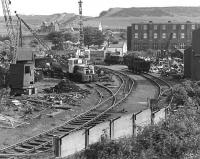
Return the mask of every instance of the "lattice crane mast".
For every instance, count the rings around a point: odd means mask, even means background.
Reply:
[[[39,43],[44,47],[46,51],[50,51],[51,50],[47,44],[42,40],[40,38],[37,34],[24,20],[18,15],[16,11],[15,12],[16,16],[20,22],[22,22],[25,26],[32,34]]]
[[[11,15],[11,14],[9,6],[11,3],[11,1],[9,0],[1,0],[2,4],[3,12],[6,25],[6,30],[7,28],[8,35],[10,39],[10,44],[11,48],[10,50],[12,63],[15,64],[16,62],[17,55],[16,57],[16,55],[18,42],[19,36],[19,28],[15,34],[15,31],[12,18]]]
[[[83,3],[81,0],[77,3],[79,3],[79,35],[80,33],[79,37],[80,47],[79,46],[80,50],[83,50],[84,46],[84,38],[83,27],[82,12],[82,3]]]

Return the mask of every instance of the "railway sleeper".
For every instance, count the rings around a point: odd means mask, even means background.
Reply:
[[[50,148],[42,147],[40,148],[38,148],[37,151],[42,152],[43,152],[49,149]]]
[[[20,146],[20,147],[28,149],[30,149],[35,148],[31,145],[23,144],[21,145]]]
[[[70,131],[74,129],[74,128],[62,126],[61,129],[64,129]]]
[[[81,116],[78,118],[76,119],[79,119],[83,117],[87,117],[92,118],[98,115],[95,113],[94,115],[94,113],[92,114],[86,114],[82,116]]]
[[[29,140],[28,144],[34,146],[39,146],[41,143],[36,142],[32,141],[30,142]]]
[[[87,121],[83,122],[79,121],[81,122],[75,122],[70,124],[73,125],[77,125],[75,126],[79,125],[77,126],[85,124],[86,122]]]
[[[63,129],[61,128],[57,130],[60,132],[65,132],[66,133],[72,131],[68,129]]]
[[[40,143],[44,143],[48,141],[40,139],[39,139],[35,139],[34,141]]]
[[[49,133],[45,134],[45,136],[50,137],[55,137],[56,136],[58,132],[52,132],[54,133]]]
[[[28,151],[28,149],[20,147],[16,147],[13,149],[17,152],[22,153]]]
[[[86,117],[81,117],[83,118],[80,118],[76,120],[72,121],[72,122],[85,121],[91,120],[91,119],[95,117],[88,117],[90,118]]]

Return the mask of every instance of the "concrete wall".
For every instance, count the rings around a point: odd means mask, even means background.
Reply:
[[[123,116],[118,119],[113,121],[113,126],[111,130],[112,133],[113,131],[112,135],[112,139],[117,139],[121,137],[128,136],[134,135],[133,134],[133,114],[131,114]]]
[[[150,109],[147,109],[142,111],[135,114],[130,114],[119,117],[121,118],[114,119],[112,122],[108,121],[97,125],[93,127],[86,131],[87,130],[82,130],[71,134],[64,137],[59,140],[61,140],[60,144],[61,142],[60,150],[56,150],[61,153],[60,157],[65,157],[73,154],[78,151],[82,150],[87,146],[90,144],[96,143],[102,139],[102,137],[105,137],[113,139],[118,139],[125,136],[137,135],[138,133],[139,127],[143,128],[151,123],[153,119],[154,123],[158,123],[160,120],[165,118],[165,108],[164,108],[154,114],[154,118],[152,119],[152,113]]]
[[[75,132],[66,136],[62,138],[61,139],[61,157],[63,157],[71,155],[75,153],[76,152],[83,150],[85,147],[85,130],[80,130],[82,131]]]
[[[149,109],[145,109],[147,110],[144,110],[140,112],[137,114],[135,114],[135,122],[134,120],[135,126],[134,135],[137,135],[139,130],[139,128],[145,128],[143,127],[147,126],[151,124],[151,110]]]
[[[101,137],[104,136],[104,138],[106,134],[107,137],[110,137],[110,122],[107,122],[99,124],[94,127],[90,129],[89,130],[89,135],[88,133],[89,140],[89,144],[92,144],[97,142],[100,141]]]
[[[165,118],[165,108],[162,109],[158,111],[159,112],[154,113],[154,117],[153,120],[154,124],[156,124],[162,120],[166,119]]]

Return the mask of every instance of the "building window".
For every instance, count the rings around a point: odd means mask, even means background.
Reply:
[[[144,39],[147,39],[147,33],[144,33],[143,36]]]
[[[158,25],[154,25],[154,30],[157,30],[158,29]]]
[[[154,39],[157,39],[158,38],[158,34],[156,33],[154,33]]]
[[[176,39],[176,33],[173,33],[173,34],[172,38],[175,39]]]
[[[147,25],[143,25],[143,30],[147,30]]]
[[[134,36],[135,39],[139,38],[138,37],[138,33],[135,33]]]
[[[138,30],[138,25],[135,25],[135,30]]]
[[[166,25],[162,25],[162,30],[166,30]]]
[[[184,30],[185,29],[185,25],[181,25],[181,30]]]
[[[192,30],[195,30],[195,25],[194,24],[191,26]]]
[[[185,47],[185,43],[180,43],[179,46],[180,44],[180,49],[184,49]]]
[[[185,38],[185,34],[183,33],[181,33],[181,39],[184,39]]]
[[[163,33],[162,36],[163,39],[167,38],[166,37],[166,33]]]
[[[25,66],[25,74],[27,74],[31,73],[30,66]]]
[[[173,25],[173,30],[176,30],[176,25]]]

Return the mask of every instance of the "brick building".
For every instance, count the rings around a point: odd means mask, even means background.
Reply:
[[[127,45],[128,51],[146,50],[149,49],[160,50],[164,49],[171,33],[173,33],[171,41],[170,48],[173,48],[184,49],[191,45],[192,39],[192,31],[200,27],[200,24],[192,23],[188,21],[184,23],[171,23],[173,22],[169,21],[166,23],[154,23],[150,20],[149,23],[137,23],[133,24],[127,28]]]

